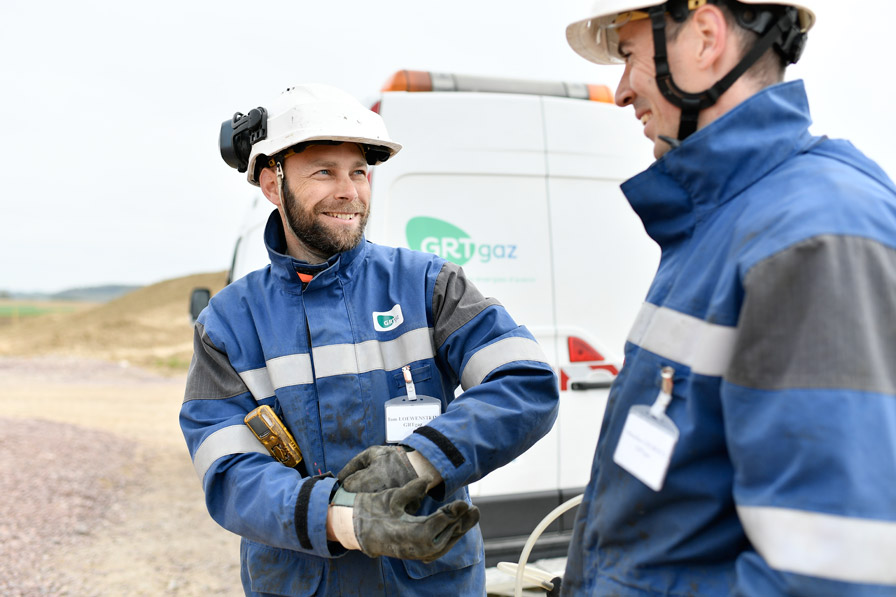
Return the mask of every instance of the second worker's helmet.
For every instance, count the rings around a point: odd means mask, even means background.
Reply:
[[[660,3],[644,5],[643,0],[596,0],[588,17],[568,25],[566,32],[568,43],[582,57],[599,64],[614,64],[624,62],[618,53],[619,28],[634,20],[649,19],[653,31],[655,76],[658,88],[668,101],[682,110],[677,140],[660,137],[674,146],[696,131],[700,112],[714,104],[722,94],[770,48],[774,48],[785,66],[798,61],[805,45],[807,32],[815,22],[814,13],[802,3],[798,4],[787,0],[771,3],[758,0],[668,0]],[[678,23],[685,22],[690,12],[707,4],[723,5],[728,8],[739,26],[755,33],[758,39],[752,47],[728,73],[709,88],[697,93],[684,91],[676,84],[667,53],[666,28],[667,17]]]
[[[646,11],[648,7],[674,4],[669,2],[646,3],[642,0],[595,0],[587,17],[572,23],[566,29],[567,40],[572,49],[587,60],[600,64],[618,64],[622,63],[617,50],[618,39],[615,33],[615,28],[626,15],[635,11]],[[815,15],[807,5],[812,2],[793,2],[785,0],[770,3],[766,0],[740,0],[740,4],[790,6],[796,8],[799,14],[799,28],[805,34],[815,23]],[[707,0],[687,0],[687,9],[691,10],[707,2]]]

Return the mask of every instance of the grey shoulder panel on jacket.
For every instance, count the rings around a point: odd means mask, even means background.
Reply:
[[[437,349],[455,332],[489,306],[500,305],[499,300],[489,297],[484,297],[472,282],[468,280],[462,268],[456,264],[446,261],[442,267],[435,283],[433,299],[434,333],[434,342]]]
[[[226,354],[217,348],[208,336],[202,323],[196,322],[194,330],[194,352],[187,379],[184,402],[200,399],[221,399],[233,397],[249,391],[244,382],[233,368]]]
[[[745,295],[738,326],[738,339],[726,379],[735,384],[752,388],[773,390],[803,388],[852,390],[896,394],[896,273],[896,250],[870,239],[856,236],[822,235],[798,243],[760,262],[747,273],[744,281]]]

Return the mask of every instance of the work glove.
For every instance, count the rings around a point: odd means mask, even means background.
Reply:
[[[351,504],[353,536],[346,541],[340,538],[344,545],[354,539],[362,552],[371,557],[382,556],[431,562],[445,555],[461,537],[480,520],[479,509],[459,499],[426,516],[415,516],[425,496],[429,478],[422,477],[413,480],[403,486],[376,493],[351,493],[340,487],[333,499],[333,506],[346,506]]]
[[[407,454],[407,449],[403,446],[371,446],[354,457],[340,470],[337,477],[346,491],[356,493],[373,493],[393,488],[402,487],[419,476],[410,461]]]

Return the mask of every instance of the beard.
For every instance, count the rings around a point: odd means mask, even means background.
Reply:
[[[282,188],[284,209],[289,226],[294,235],[313,253],[325,259],[339,253],[353,249],[359,244],[363,235],[370,211],[359,201],[353,202],[349,205],[358,211],[358,226],[352,230],[343,230],[338,228],[330,229],[318,216],[326,210],[320,203],[309,209],[303,208],[287,184],[283,184]]]

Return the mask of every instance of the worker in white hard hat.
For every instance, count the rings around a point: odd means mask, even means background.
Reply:
[[[377,245],[363,238],[371,203],[368,166],[390,160],[402,147],[390,139],[382,118],[340,90],[319,84],[292,87],[266,108],[257,108],[223,123],[219,143],[223,159],[259,187],[274,207],[264,234],[270,265],[228,285],[211,300],[195,322],[194,349],[180,422],[213,519],[241,537],[241,575],[245,595],[406,595],[449,596],[485,594],[485,566],[478,512],[465,486],[518,456],[549,431],[558,413],[558,378],[530,332],[516,323],[496,300],[484,297],[457,266],[435,255]]]
[[[621,188],[662,252],[658,270],[626,343],[624,366],[611,389],[589,483],[575,523],[561,592],[574,596],[713,595],[896,595],[896,323],[896,188],[882,169],[847,142],[810,135],[808,104],[802,80],[784,82],[785,67],[799,58],[815,16],[810,2],[761,4],[750,0],[675,0],[651,6],[632,0],[598,0],[585,18],[568,26],[567,37],[572,49],[595,63],[625,65],[614,99],[642,123],[657,161]]]

